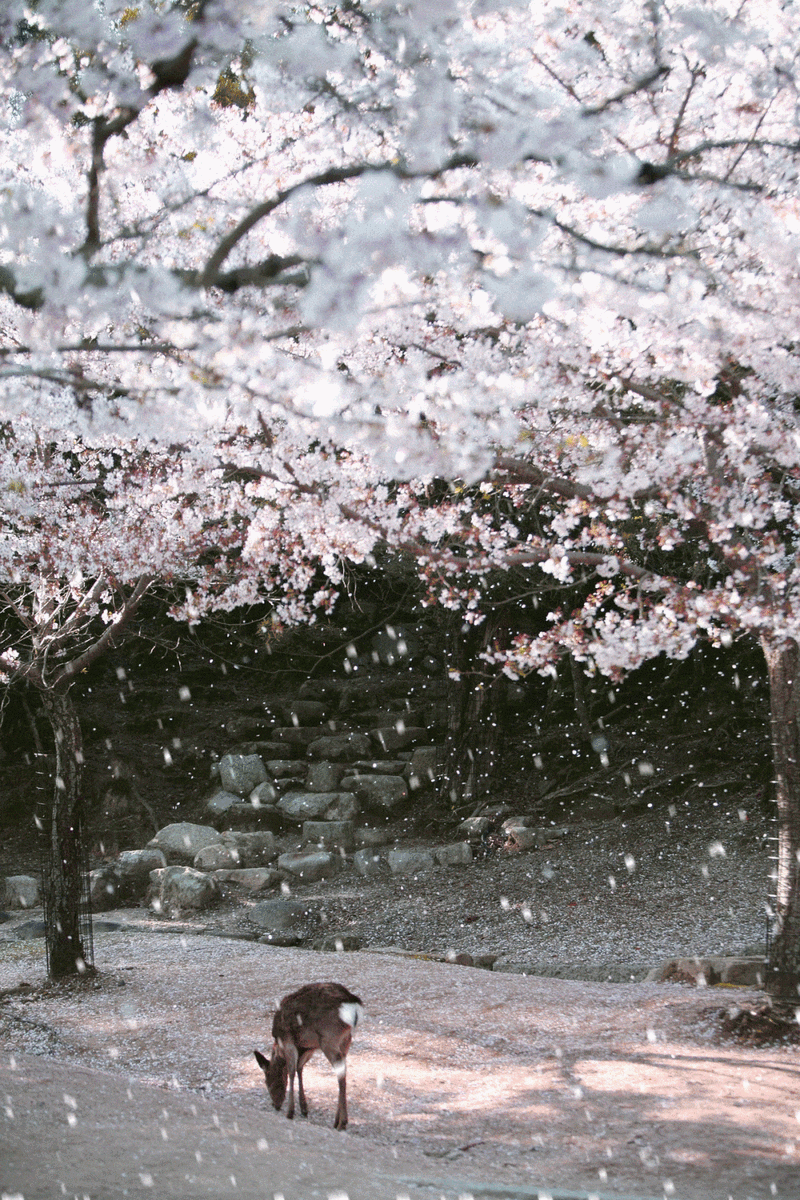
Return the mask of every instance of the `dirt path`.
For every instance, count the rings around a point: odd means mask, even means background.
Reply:
[[[209,937],[119,932],[96,938],[99,985],[75,991],[41,990],[40,944],[6,942],[0,985],[27,980],[35,990],[0,1005],[1,1194],[33,1200],[65,1195],[92,1198],[230,1196],[303,1200],[489,1197],[645,1197],[654,1200],[796,1200],[800,1192],[800,1057],[796,1048],[751,1049],[717,1041],[710,1012],[748,996],[732,989],[695,991],[674,985],[617,985],[515,976],[375,953],[324,955]],[[363,997],[367,1015],[349,1058],[350,1131],[334,1133],[335,1081],[323,1059],[306,1070],[311,1118],[291,1124],[271,1110],[251,1050],[268,1042],[268,1015],[279,996],[305,981],[338,978]]]

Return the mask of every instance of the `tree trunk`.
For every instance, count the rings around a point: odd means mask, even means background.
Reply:
[[[589,708],[586,702],[585,677],[584,672],[571,653],[568,655],[573,685],[575,712],[583,735],[588,742],[592,740],[592,729]]]
[[[53,978],[84,973],[91,955],[87,953],[81,922],[82,911],[89,912],[84,866],[84,849],[81,822],[81,770],[83,759],[81,733],[77,714],[69,693],[42,690],[43,706],[51,724],[55,740],[56,768],[52,799],[48,809],[45,829],[47,866],[43,881],[45,929],[49,975]]]
[[[770,946],[766,986],[774,1005],[793,1012],[800,1004],[800,646],[793,640],[777,641],[765,635],[761,641],[767,664],[770,686],[771,726],[777,810],[778,842],[777,900],[773,935]]]
[[[479,627],[463,627],[460,617],[450,625],[446,642],[446,661],[450,676],[448,680],[447,727],[442,785],[439,796],[452,809],[457,811],[475,803],[487,794],[498,761],[500,733],[498,722],[498,704],[504,681],[502,677],[492,676],[479,656],[493,638],[494,626],[490,617]]]

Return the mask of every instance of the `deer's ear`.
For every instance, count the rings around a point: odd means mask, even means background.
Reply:
[[[254,1050],[254,1056],[259,1066],[266,1072],[269,1066],[269,1062],[263,1054],[257,1050]]]

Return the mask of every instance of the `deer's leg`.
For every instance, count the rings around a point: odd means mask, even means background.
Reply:
[[[346,1050],[344,1054],[339,1050],[332,1050],[325,1053],[337,1076],[338,1082],[338,1101],[334,1125],[334,1129],[343,1130],[347,1127],[348,1119],[346,1097]]]
[[[287,1041],[284,1047],[284,1051],[288,1073],[288,1090],[289,1100],[286,1114],[288,1119],[293,1119],[294,1115],[295,1101],[294,1086],[298,1060],[297,1048],[292,1044]]]
[[[299,1105],[301,1113],[305,1118],[308,1114],[308,1108],[304,1089],[302,1072],[305,1065],[314,1053],[314,1049],[307,1049],[301,1053],[298,1060],[297,1069],[299,1100]]]

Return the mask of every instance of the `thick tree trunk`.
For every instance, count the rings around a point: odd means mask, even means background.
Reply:
[[[793,639],[780,642],[765,635],[761,640],[769,672],[773,755],[777,810],[778,841],[777,901],[773,936],[770,947],[766,986],[773,1003],[792,1012],[800,1005],[800,646]]]
[[[53,729],[56,753],[56,775],[44,835],[47,839],[47,862],[43,882],[45,926],[49,973],[52,978],[85,973],[89,957],[82,938],[81,915],[86,902],[80,788],[83,757],[80,725],[70,693],[42,690],[43,705]]]

